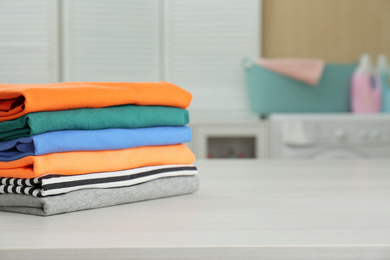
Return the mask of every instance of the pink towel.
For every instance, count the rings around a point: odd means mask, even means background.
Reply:
[[[257,64],[262,67],[283,75],[303,82],[313,86],[318,84],[321,78],[325,64],[325,62],[321,60],[317,59],[270,59],[261,58],[257,60]]]

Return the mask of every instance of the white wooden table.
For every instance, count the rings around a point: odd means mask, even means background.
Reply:
[[[390,259],[390,161],[379,160],[311,161],[227,161],[197,161],[201,183],[200,190],[195,194],[46,217],[0,212],[0,259],[156,259],[354,259]]]

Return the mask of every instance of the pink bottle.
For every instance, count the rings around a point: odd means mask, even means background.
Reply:
[[[351,79],[351,111],[354,113],[368,114],[369,113],[379,113],[381,110],[381,82],[378,74],[374,72],[370,58],[367,54],[363,54],[360,60],[360,62]]]

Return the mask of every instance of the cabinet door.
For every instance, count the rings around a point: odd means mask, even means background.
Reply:
[[[159,48],[160,41],[159,26],[159,1],[149,0],[67,0],[63,2],[63,71],[64,81],[156,81],[160,80],[159,57],[160,53]]]
[[[166,0],[165,5],[165,75],[166,79],[190,91],[194,96],[190,109],[193,115],[198,114],[202,117],[206,117],[210,114],[217,114],[219,110],[223,115],[244,114],[249,112],[242,59],[246,57],[258,58],[260,48],[259,42],[260,34],[260,0],[255,0]]]
[[[43,83],[58,82],[58,5],[56,0],[0,0],[0,83]]]

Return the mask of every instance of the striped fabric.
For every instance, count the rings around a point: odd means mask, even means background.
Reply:
[[[30,195],[36,197],[42,197],[62,194],[81,189],[102,188],[113,188],[130,186],[165,177],[186,176],[195,175],[198,173],[197,168],[193,165],[160,165],[158,166],[150,166],[113,172],[105,172],[86,174],[65,176],[63,175],[52,175],[50,174],[35,178],[24,179],[14,178],[0,178],[0,194],[21,194]]]

